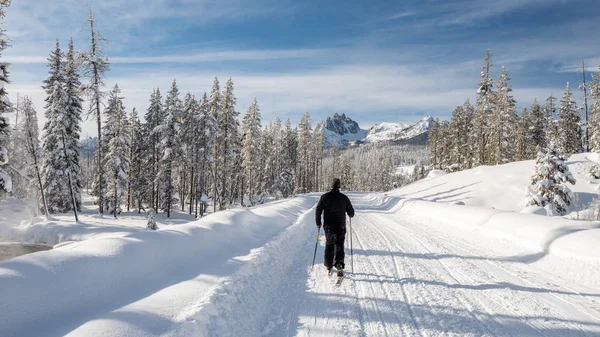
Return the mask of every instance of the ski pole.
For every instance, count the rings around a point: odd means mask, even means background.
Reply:
[[[353,237],[352,230],[352,218],[350,218],[350,239],[351,257],[351,268],[352,274],[354,273],[353,266],[353,256],[352,239],[352,235]]]
[[[311,270],[314,268],[315,258],[316,260],[316,255],[318,244],[319,237],[320,233],[320,227],[318,227],[318,232],[317,232],[315,248],[314,252],[313,261],[312,263]]]

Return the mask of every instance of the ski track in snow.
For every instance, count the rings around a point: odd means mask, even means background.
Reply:
[[[299,218],[264,245],[251,250],[249,255],[229,258],[218,274],[206,272],[184,282],[173,284],[155,293],[90,320],[71,331],[68,336],[297,336],[305,337],[374,336],[600,336],[600,291],[575,283],[571,278],[542,269],[548,264],[528,264],[511,257],[513,252],[524,250],[515,242],[491,237],[480,231],[451,230],[404,210],[399,198],[367,193],[348,193],[357,211],[353,224],[353,273],[348,235],[346,242],[346,276],[340,288],[335,286],[335,276],[328,276],[322,264],[325,239],[321,230],[315,266],[311,269],[312,255],[315,243],[314,207],[299,214]],[[123,316],[128,320],[114,319]]]
[[[373,205],[378,200],[363,194],[354,194],[350,196],[356,205],[357,213],[353,222],[354,236],[354,273],[350,273],[350,256],[347,248],[347,277],[340,288],[333,287],[334,278],[329,278],[321,265],[316,266],[309,274],[303,293],[299,292],[296,303],[281,303],[282,310],[292,307],[289,318],[298,328],[278,330],[277,336],[600,336],[600,308],[597,303],[600,293],[575,284],[530,265],[498,257],[490,245],[490,238],[480,233],[471,233],[464,239],[431,224],[422,223],[394,209],[395,205],[389,198],[387,204]],[[302,278],[300,271],[290,276]],[[323,241],[318,253],[322,255]]]

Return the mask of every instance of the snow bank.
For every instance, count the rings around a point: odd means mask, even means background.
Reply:
[[[527,201],[526,187],[531,184],[531,177],[534,171],[534,161],[530,160],[495,166],[481,166],[476,168],[455,173],[439,175],[434,170],[428,178],[389,192],[390,195],[406,198],[449,203],[460,201],[468,205],[518,212],[525,208]],[[596,164],[593,160],[598,156],[587,154],[572,155],[567,163],[571,172],[577,181],[576,185],[568,185],[579,199],[577,208],[581,210],[589,207],[598,194],[599,181],[589,178],[589,169]]]
[[[483,230],[493,235],[515,241],[536,251],[560,256],[587,260],[591,259],[600,261],[600,222],[582,221],[576,221],[558,217],[547,217],[534,214],[515,213],[488,208],[454,205],[442,203],[435,203],[416,200],[402,200],[399,215],[414,218],[441,226],[450,226],[473,230]]]
[[[191,279],[202,273],[220,275],[224,272],[220,266],[225,265],[236,256],[247,256],[251,250],[262,246],[287,228],[316,203],[316,196],[304,196],[249,209],[240,209],[221,212],[207,217],[191,224],[164,228],[157,231],[143,231],[122,237],[94,238],[81,242],[64,245],[51,251],[36,253],[16,258],[0,264],[0,296],[3,304],[0,308],[0,331],[7,336],[64,335],[98,315],[140,300],[158,291]],[[283,245],[278,249],[285,249]]]

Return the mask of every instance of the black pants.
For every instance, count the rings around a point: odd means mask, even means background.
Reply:
[[[345,266],[344,261],[345,251],[344,253],[345,231],[333,232],[325,228],[326,243],[324,257],[324,265],[329,269],[334,266],[338,269],[344,269]]]

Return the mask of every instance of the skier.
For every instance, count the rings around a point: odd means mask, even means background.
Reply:
[[[346,212],[351,219],[354,215],[354,209],[348,197],[340,192],[341,183],[339,178],[334,178],[332,185],[332,190],[326,194],[322,195],[316,209],[316,224],[319,229],[322,225],[321,215],[324,214],[324,228],[326,239],[326,244],[324,256],[324,264],[327,269],[329,275],[331,275],[331,270],[334,265],[337,270],[337,277],[343,277],[344,261],[344,244],[346,229]],[[335,265],[334,262],[334,255],[335,257]]]

